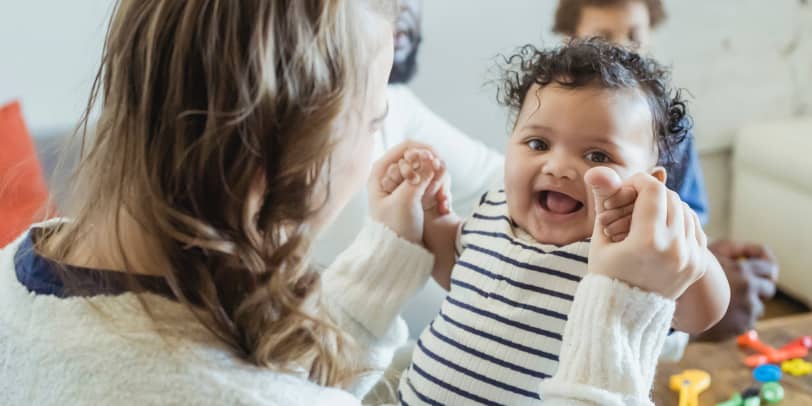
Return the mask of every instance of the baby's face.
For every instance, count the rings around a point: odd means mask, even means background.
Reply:
[[[636,173],[654,171],[657,160],[657,150],[653,135],[652,116],[644,94],[637,89],[603,89],[596,87],[569,89],[553,84],[542,88],[536,84],[528,92],[507,147],[505,174],[505,188],[510,216],[525,231],[541,243],[565,245],[591,236],[595,218],[594,204],[591,191],[584,182],[584,175],[591,167],[604,166],[613,168],[623,180]]]

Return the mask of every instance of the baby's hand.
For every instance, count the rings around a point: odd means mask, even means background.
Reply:
[[[444,163],[428,150],[416,148],[410,148],[398,162],[389,165],[381,182],[381,187],[384,192],[391,193],[403,182],[407,181],[415,184],[421,182],[419,172],[423,165],[431,165],[434,174],[434,178],[428,187],[421,201],[424,211],[442,216],[450,212],[450,197],[447,191],[448,180]]]
[[[599,214],[596,220],[603,230],[603,233],[613,242],[619,242],[625,239],[630,230],[632,215],[637,197],[637,191],[633,188],[629,186],[623,186],[616,194],[604,201],[604,207],[601,209],[595,208]]]

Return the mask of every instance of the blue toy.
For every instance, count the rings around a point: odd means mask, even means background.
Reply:
[[[753,370],[753,376],[755,380],[762,383],[777,382],[781,380],[782,376],[782,372],[781,368],[775,365],[766,364],[758,367]]]

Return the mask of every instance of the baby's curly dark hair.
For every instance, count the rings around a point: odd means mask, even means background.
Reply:
[[[539,49],[531,45],[522,46],[514,55],[504,57],[503,72],[497,96],[499,103],[509,108],[513,116],[514,124],[528,92],[535,83],[542,87],[553,83],[568,88],[595,86],[612,89],[639,88],[645,96],[652,113],[653,131],[659,150],[659,161],[670,173],[675,165],[672,152],[690,133],[692,124],[681,90],[672,88],[670,82],[671,70],[653,59],[642,56],[626,48],[613,45],[601,39],[594,38],[583,40],[573,40],[562,46],[550,49]]]

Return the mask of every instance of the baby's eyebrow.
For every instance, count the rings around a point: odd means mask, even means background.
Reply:
[[[527,124],[523,126],[522,127],[523,130],[531,130],[538,131],[546,133],[554,133],[553,129],[550,127],[542,125],[536,124]]]
[[[611,146],[615,146],[620,145],[612,139],[610,138],[590,138],[585,140],[585,142],[589,142],[589,143],[606,145]]]
[[[618,144],[617,140],[613,137],[603,133],[596,133],[594,134],[583,134],[581,139],[585,142],[603,144],[608,145],[617,146]]]

